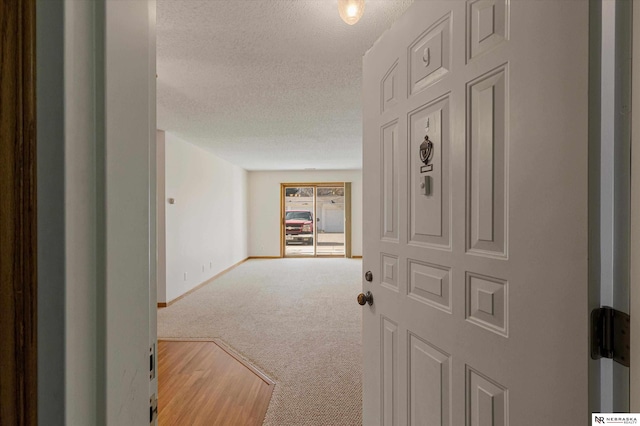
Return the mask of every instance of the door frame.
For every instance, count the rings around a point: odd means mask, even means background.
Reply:
[[[633,29],[640,28],[640,0],[634,0],[632,4],[633,22],[632,29],[632,64],[631,83],[632,87],[631,146],[631,199],[630,240],[630,290],[631,340],[630,393],[629,398],[631,412],[640,412],[640,331],[640,282],[640,31],[633,31]]]
[[[295,256],[295,258],[313,258],[317,257],[324,258],[339,258],[343,257],[348,258],[352,258],[351,229],[352,218],[351,205],[351,182],[308,182],[304,183],[280,183],[280,257],[285,258],[285,240],[284,235],[285,229],[285,222],[284,218],[285,212],[285,196],[286,188],[297,187],[344,187],[345,197],[345,230],[344,234],[345,242],[345,255],[317,255],[317,251],[314,256]],[[314,218],[316,215],[316,202],[315,204],[316,193],[314,188]],[[316,227],[314,223],[314,244],[316,244]]]
[[[2,407],[8,412],[0,412],[0,420],[4,420],[4,413],[16,414],[27,420],[27,424],[36,424],[36,314],[35,305],[37,290],[35,225],[36,221],[35,188],[35,146],[36,142],[35,127],[27,125],[27,120],[23,120],[21,128],[25,131],[21,135],[24,149],[20,152],[6,153],[4,145],[0,151],[0,165],[11,164],[24,164],[23,175],[4,179],[17,168],[0,166],[0,182],[11,182],[9,190],[26,195],[20,207],[25,215],[12,216],[13,224],[21,217],[20,227],[10,226],[15,231],[12,235],[17,238],[12,250],[0,250],[0,263],[19,258],[20,254],[26,255],[20,269],[7,273],[3,267],[1,278],[3,291],[6,283],[16,283],[20,277],[21,290],[11,287],[12,294],[24,295],[20,319],[14,323],[0,321],[0,337],[4,343],[0,347],[0,357],[4,372],[6,356],[21,362],[24,384],[22,388],[13,383],[7,383],[0,376],[0,385],[2,389]],[[17,88],[26,85],[18,102],[24,102],[24,108],[35,123],[35,51],[34,47],[35,33],[35,1],[29,0],[16,3],[2,0],[3,14],[14,6],[27,12],[22,15],[21,33],[27,43],[22,45],[26,55],[22,64],[2,63],[2,102],[18,92]],[[640,266],[637,261],[631,263],[632,280],[631,307],[632,312],[640,312]],[[632,194],[633,200],[632,221],[633,225],[640,220],[640,176],[632,173]],[[632,361],[632,382],[640,383],[640,368],[638,354],[640,354],[640,339],[632,339],[632,352],[637,355]],[[11,81],[3,76],[7,67],[24,65],[28,60],[30,65],[24,68],[30,72],[18,74],[23,77]],[[17,346],[4,339],[4,335],[14,335],[20,330],[25,330],[30,337],[24,346]],[[640,257],[640,227],[632,226],[632,260]],[[637,109],[633,111],[633,146],[640,146],[640,114]],[[0,223],[6,223],[5,218],[14,213],[6,209],[9,203],[3,186],[3,196],[0,202]],[[634,34],[634,69],[640,69],[640,31]],[[640,106],[640,73],[634,73],[633,103]],[[2,121],[0,129],[3,141],[14,140],[7,132],[15,130]],[[640,150],[632,150],[632,170],[640,170]],[[640,0],[634,0],[634,27],[640,25]],[[632,318],[634,330],[640,327],[640,316]],[[632,389],[632,401],[640,401],[639,394]],[[1,49],[12,49],[11,45],[2,40]],[[21,406],[10,402],[26,396]],[[635,405],[634,411],[640,411],[640,407]],[[345,238],[350,229],[345,227]],[[6,22],[17,22],[9,18]]]
[[[0,377],[0,424],[20,425],[37,425],[37,226],[36,171],[36,54],[35,48],[36,8],[34,0],[15,1],[3,0],[0,2],[2,35],[0,42],[0,50],[5,52],[1,66],[3,76],[0,80],[0,103],[3,114],[0,126],[0,200],[0,342],[0,370],[4,372]]]

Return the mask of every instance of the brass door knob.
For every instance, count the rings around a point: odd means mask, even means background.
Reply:
[[[373,303],[373,296],[371,292],[367,290],[366,294],[361,293],[357,296],[357,300],[359,305],[363,306],[367,303],[371,306]]]

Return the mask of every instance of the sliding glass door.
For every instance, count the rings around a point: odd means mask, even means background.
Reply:
[[[345,249],[348,240],[345,236],[345,226],[347,214],[345,207],[349,202],[345,196],[345,184],[282,184],[282,226],[283,256],[289,257],[339,256],[344,257],[346,253]]]
[[[315,187],[311,186],[299,187],[285,187],[284,208],[284,237],[285,245],[284,256],[316,256],[315,239]]]
[[[316,252],[318,255],[335,256],[345,256],[345,199],[344,186],[338,187],[316,187],[316,202],[317,234]]]

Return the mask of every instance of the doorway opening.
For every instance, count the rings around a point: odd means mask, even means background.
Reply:
[[[351,257],[350,242],[351,207],[350,183],[281,183],[281,256],[286,257]]]

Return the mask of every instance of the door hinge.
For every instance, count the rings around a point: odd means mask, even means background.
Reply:
[[[156,395],[154,394],[150,399],[150,425],[154,425],[154,423],[158,416],[158,408],[157,403],[158,403]]]
[[[630,315],[610,307],[606,306],[595,309],[591,312],[591,358],[595,360],[602,358],[609,358],[625,366],[629,367],[630,363]]]
[[[155,344],[153,344],[150,348],[149,354],[150,364],[150,380],[154,379],[156,375],[156,359],[155,348]]]

